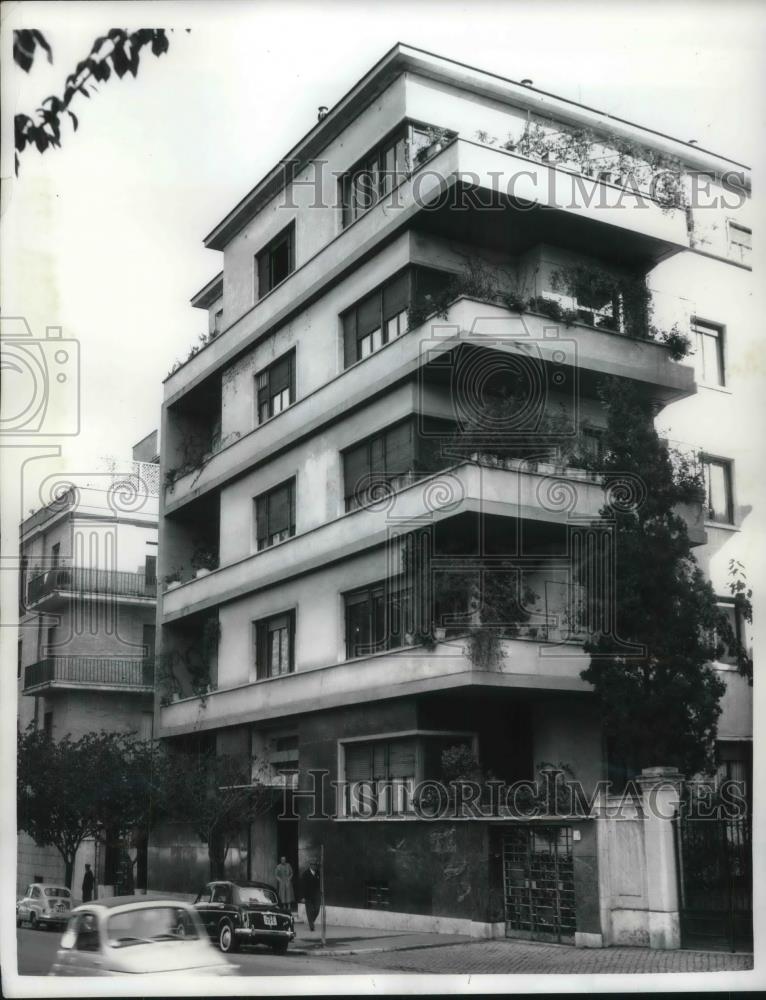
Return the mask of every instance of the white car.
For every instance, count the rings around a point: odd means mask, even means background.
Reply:
[[[124,896],[96,900],[76,908],[62,937],[50,975],[57,976],[103,976],[175,974],[187,971],[200,975],[233,975],[238,967],[232,964],[213,947],[194,907],[185,902],[161,897]]]
[[[33,883],[28,886],[24,896],[16,903],[16,923],[18,928],[28,921],[33,929],[55,926],[63,927],[68,921],[73,904],[70,890],[64,886]]]

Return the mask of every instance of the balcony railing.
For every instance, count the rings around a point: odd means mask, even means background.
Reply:
[[[71,567],[51,569],[30,580],[28,587],[28,604],[33,605],[54,592],[64,592],[74,594],[98,594],[142,598],[155,598],[157,591],[156,579],[149,578],[143,573]]]
[[[57,656],[44,659],[26,667],[24,675],[24,690],[47,684],[60,683],[99,687],[103,686],[136,689],[152,689],[154,684],[154,660],[150,658],[129,658],[62,656]]]

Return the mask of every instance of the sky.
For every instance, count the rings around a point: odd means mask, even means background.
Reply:
[[[268,2],[36,3],[3,3],[2,34],[3,137],[0,236],[3,317],[26,316],[36,339],[51,325],[79,343],[80,434],[57,439],[61,452],[52,467],[81,473],[129,458],[131,445],[158,425],[164,376],[206,328],[206,313],[191,308],[189,298],[222,268],[222,254],[203,248],[202,239],[227,212],[315,123],[318,105],[332,106],[398,40],[518,80],[531,77],[535,86],[687,140],[751,164],[764,129],[761,68],[766,21],[759,5],[742,3],[529,3],[387,2],[383,4]],[[172,27],[169,53],[157,59],[145,50],[137,79],[110,80],[90,99],[76,98],[79,131],[64,127],[62,150],[23,153],[19,178],[13,178],[11,128],[14,113],[30,113],[45,95],[62,92],[64,78],[87,53],[96,36],[113,27]],[[53,65],[38,58],[28,76],[10,61],[11,29],[39,27],[53,47]],[[36,506],[32,480],[24,485],[24,507]],[[55,422],[56,408],[72,405],[62,397],[48,410]]]

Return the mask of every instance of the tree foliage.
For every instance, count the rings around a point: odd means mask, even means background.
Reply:
[[[257,764],[255,759],[243,754],[220,754],[210,747],[197,753],[167,752],[163,770],[166,782],[163,809],[166,819],[191,823],[199,837],[208,847],[211,878],[223,878],[225,860],[231,845],[239,836],[244,828],[274,806],[274,788],[256,774]]]
[[[56,741],[43,731],[30,728],[18,735],[17,758],[17,826],[31,836],[39,846],[54,846],[64,860],[66,883],[70,888],[76,851],[86,838],[98,838],[105,829],[119,836],[137,827],[145,829],[152,820],[160,789],[157,752],[152,744],[140,741],[130,734],[98,732],[88,733],[76,740],[68,736]]]
[[[106,83],[115,74],[119,79],[128,74],[137,77],[142,49],[148,47],[157,58],[169,50],[169,42],[166,29],[142,28],[129,33],[126,29],[114,28],[94,41],[88,54],[66,78],[63,94],[46,96],[33,115],[16,114],[14,119],[15,167],[17,176],[19,169],[19,155],[29,146],[34,146],[41,153],[52,146],[58,148],[61,144],[61,122],[64,115],[68,116],[75,132],[79,126],[78,118],[70,107],[77,94],[89,99],[92,92],[96,92],[95,83]],[[45,50],[49,62],[53,62],[52,49],[39,29],[13,31],[13,54],[15,63],[25,72],[29,72],[39,49]]]
[[[611,379],[601,390],[608,421],[602,465],[607,490],[618,488],[627,475],[643,483],[643,496],[638,502],[609,506],[601,514],[613,520],[616,566],[605,601],[613,602],[616,635],[600,633],[585,644],[592,660],[581,676],[595,687],[613,760],[620,761],[628,772],[652,765],[675,765],[688,775],[711,770],[721,697],[726,688],[711,664],[726,647],[738,649],[738,640],[692,553],[686,522],[677,510],[678,504],[701,500],[702,480],[687,462],[676,460],[654,429],[652,405],[629,383]],[[641,646],[640,655],[627,655],[623,642]]]

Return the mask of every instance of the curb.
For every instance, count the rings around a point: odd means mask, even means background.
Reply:
[[[366,948],[344,949],[337,949],[330,947],[318,947],[306,949],[290,949],[291,954],[318,954],[323,956],[340,955],[359,955],[388,952],[423,950],[440,947],[457,947],[473,943],[471,941],[460,941],[447,944],[443,942],[396,946],[378,946]]]

